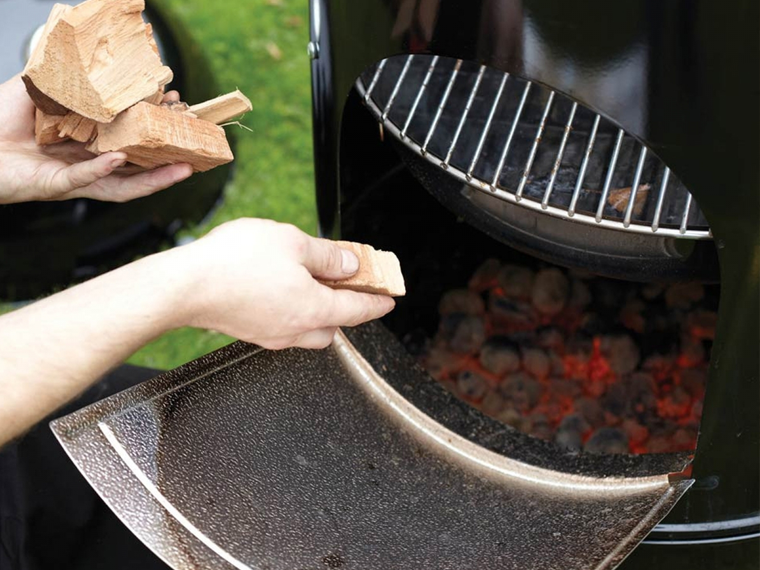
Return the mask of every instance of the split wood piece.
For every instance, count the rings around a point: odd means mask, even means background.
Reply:
[[[126,152],[128,162],[150,169],[169,164],[188,163],[192,165],[195,171],[205,171],[234,160],[223,129],[209,122],[190,117],[182,113],[174,112],[167,106],[158,106],[141,102],[121,114],[112,123],[97,123],[97,138],[86,149],[97,154],[113,151]]]
[[[376,250],[369,245],[345,241],[336,241],[336,245],[354,252],[359,257],[360,265],[358,272],[350,278],[338,281],[323,281],[321,282],[335,289],[347,289],[355,291],[397,297],[406,295],[404,280],[399,261],[394,253]]]
[[[69,112],[63,119],[58,126],[59,130],[59,136],[70,138],[79,142],[89,142],[95,136],[97,124],[95,121],[84,117],[73,112]]]
[[[35,141],[39,146],[54,144],[68,140],[60,136],[59,131],[59,126],[66,116],[62,115],[53,115],[45,113],[39,109],[35,110]]]
[[[28,61],[22,77],[28,92],[36,107],[42,111],[47,115],[56,116],[64,116],[68,111],[68,109],[48,96],[37,88],[32,81],[26,74],[26,69],[39,65],[44,57],[47,47],[48,39],[52,30],[63,16],[72,10],[72,6],[61,4],[54,4],[39,40]]]
[[[37,107],[49,113],[54,112],[60,114],[60,109],[50,108],[50,101],[90,119],[100,122],[110,122],[121,112],[148,97],[155,95],[159,88],[172,80],[172,72],[161,61],[148,36],[149,30],[142,19],[144,0],[89,0],[73,8],[55,6],[44,30],[43,35],[29,60],[22,76],[32,99]]]
[[[190,107],[188,111],[198,118],[217,124],[221,124],[252,110],[252,105],[249,99],[238,90]]]

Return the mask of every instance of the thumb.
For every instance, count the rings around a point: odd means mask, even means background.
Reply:
[[[327,280],[340,280],[345,279],[356,273],[359,268],[359,260],[354,252],[339,247],[336,243],[326,239],[310,238],[303,264],[315,278]]]
[[[62,168],[55,173],[50,182],[50,190],[52,194],[63,194],[89,185],[109,175],[117,168],[126,163],[127,155],[122,152],[109,152],[89,160],[81,162]]]

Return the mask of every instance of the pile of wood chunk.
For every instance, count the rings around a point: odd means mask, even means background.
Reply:
[[[196,171],[205,171],[234,160],[224,130],[218,125],[252,110],[250,101],[238,91],[189,107],[184,103],[163,103],[165,86],[174,78],[171,69],[163,65],[150,25],[143,21],[144,0],[89,0],[75,7],[57,4],[53,8],[41,37],[28,62],[22,76],[28,92],[36,107],[35,139],[40,146],[71,140],[86,143],[87,150],[96,154],[114,151],[126,152],[128,162],[149,169],[169,164],[190,163]]]

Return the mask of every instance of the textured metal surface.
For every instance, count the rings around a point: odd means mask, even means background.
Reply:
[[[611,122],[548,88],[472,62],[426,55],[407,55],[384,59],[363,74],[355,83],[360,96],[385,130],[430,161],[473,188],[521,206],[585,224],[641,234],[696,239],[713,238],[699,207],[693,207],[690,193],[648,149]],[[608,203],[609,192],[616,188],[633,188],[628,198],[616,197],[617,209]],[[637,200],[637,192],[647,192]]]
[[[271,569],[342,568],[612,568],[627,555],[691,484],[654,471],[637,477],[603,477],[563,472],[519,461],[487,449],[437,423],[382,379],[384,364],[370,355],[369,363],[343,335],[330,350],[315,352],[296,350],[269,352],[239,343],[53,423],[53,429],[84,475],[128,526],[163,559],[175,568],[267,568]],[[375,351],[390,361],[405,357],[400,346],[384,342]],[[376,338],[379,324],[357,333],[360,342]],[[411,366],[406,375],[418,375],[421,371]],[[400,387],[413,386],[402,378]]]

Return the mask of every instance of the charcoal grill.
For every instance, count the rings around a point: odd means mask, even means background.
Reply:
[[[448,1],[444,0],[312,0],[311,44],[317,204],[322,235],[365,241],[397,252],[414,290],[385,321],[347,332],[328,351],[271,353],[239,343],[54,423],[54,431],[93,486],[144,542],[174,567],[268,568],[615,568],[756,568],[760,543],[758,332],[759,322],[757,128],[734,129],[736,108],[747,111],[747,124],[757,125],[757,79],[736,62],[756,57],[757,4],[740,2],[728,10],[706,0],[688,4],[592,1],[577,5],[511,0]],[[595,455],[569,452],[504,426],[456,400],[414,363],[397,338],[424,310],[418,299],[437,295],[455,265],[480,263],[480,256],[513,249],[562,265],[635,280],[720,279],[720,312],[698,448],[694,454]],[[475,233],[482,248],[465,248],[462,229]]]

